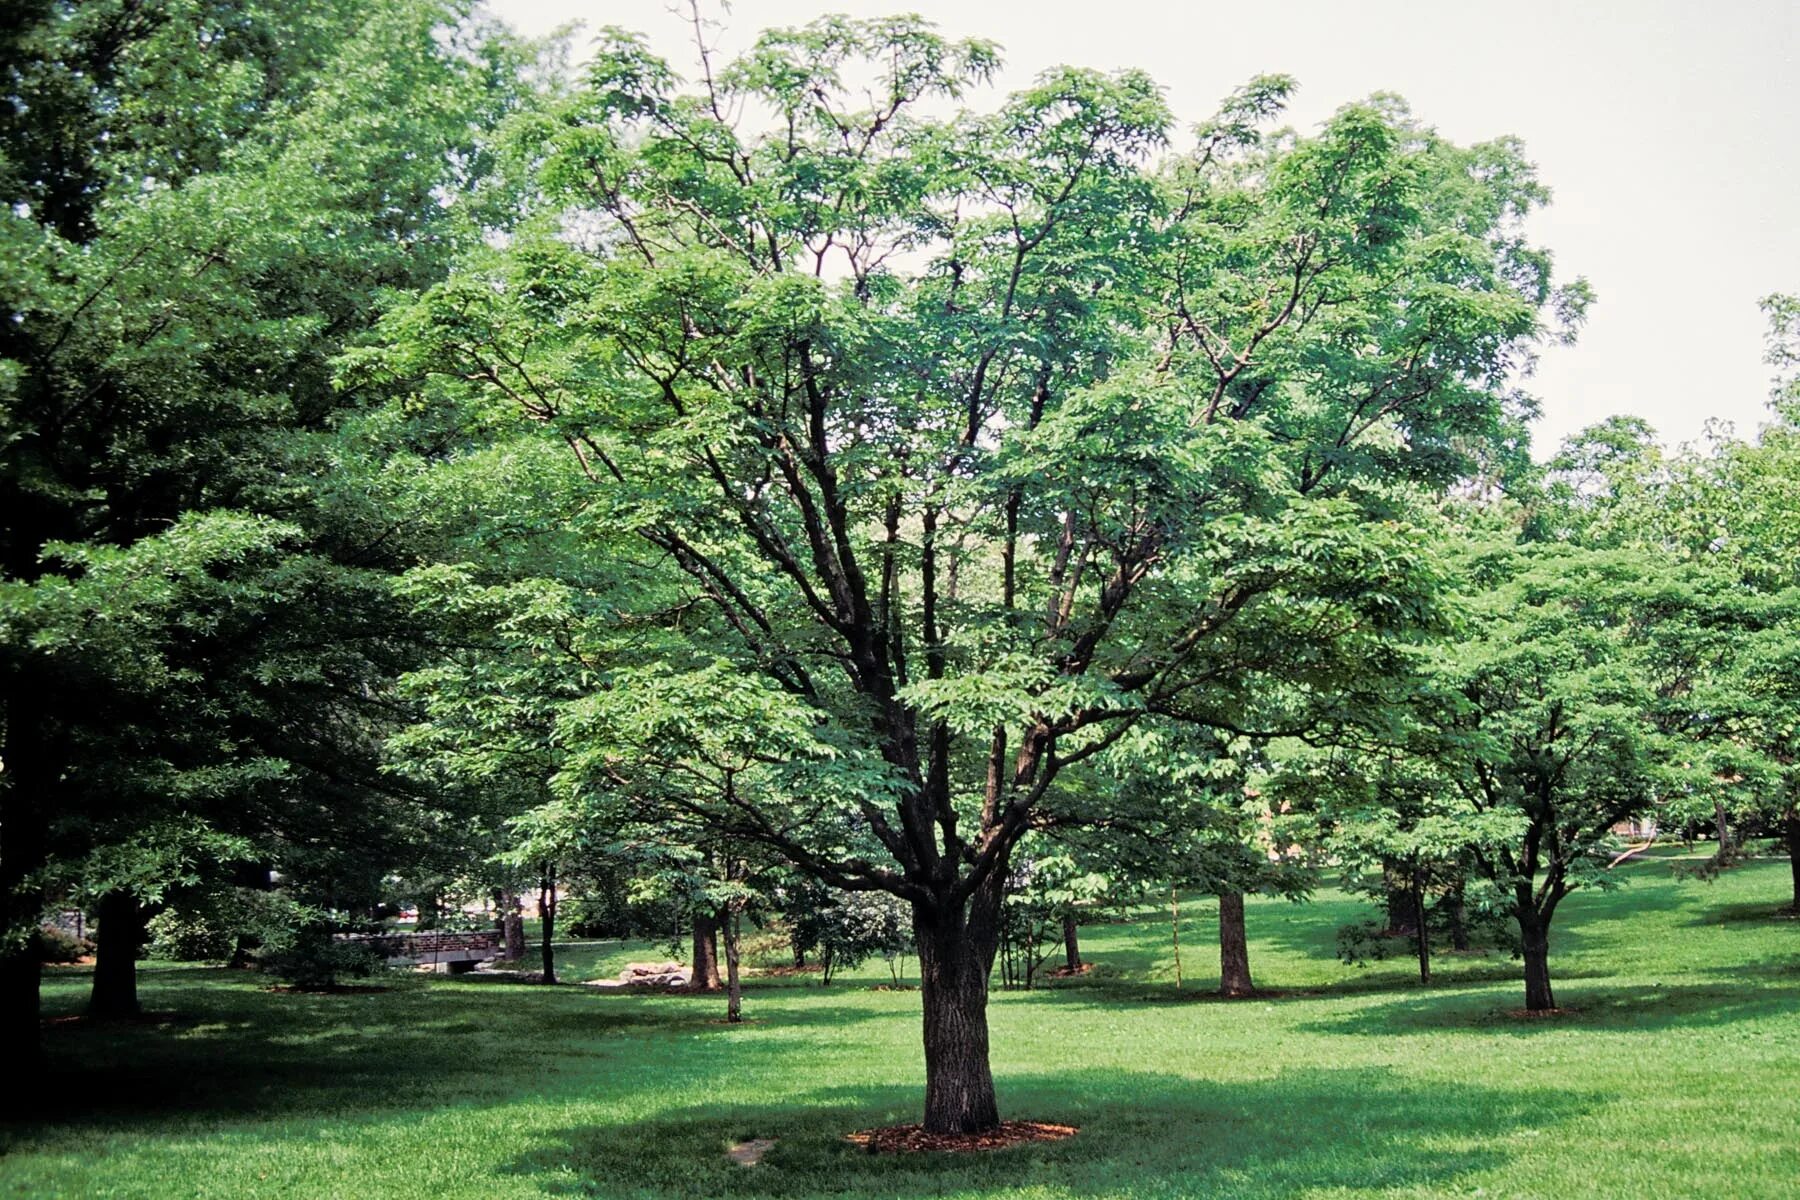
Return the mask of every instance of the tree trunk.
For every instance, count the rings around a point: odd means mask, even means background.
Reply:
[[[1065,952],[1065,969],[1072,974],[1079,972],[1082,964],[1080,956],[1077,921],[1072,910],[1063,915],[1063,940]]]
[[[555,871],[547,867],[540,881],[539,903],[541,923],[542,980],[546,984],[556,984],[558,980],[556,974],[553,944],[557,904]]]
[[[1788,813],[1785,825],[1787,851],[1789,852],[1793,887],[1793,911],[1800,915],[1800,806]]]
[[[1249,966],[1243,893],[1237,891],[1223,890],[1219,893],[1219,936],[1221,967],[1220,995],[1233,998],[1250,996],[1255,992]]]
[[[1459,878],[1450,894],[1450,918],[1449,925],[1452,950],[1465,953],[1472,947],[1468,936],[1465,882]]]
[[[1534,916],[1519,915],[1521,929],[1526,991],[1526,1009],[1533,1012],[1545,1012],[1554,1010],[1556,1006],[1552,989],[1548,962],[1549,946],[1547,925]]]
[[[722,987],[719,965],[718,935],[721,914],[718,910],[697,908],[692,919],[692,954],[690,986],[695,991],[716,992]]]
[[[1176,990],[1180,990],[1183,982],[1179,947],[1179,911],[1178,892],[1172,884],[1171,889],[1171,925],[1173,960]]]
[[[914,906],[914,925],[920,964],[926,1079],[924,1129],[939,1133],[975,1133],[993,1129],[1000,1121],[989,1061],[989,1040],[986,1012],[989,981],[997,945],[1002,870],[998,869],[961,911]]]
[[[1424,881],[1422,876],[1415,875],[1413,894],[1415,905],[1414,917],[1416,945],[1421,984],[1430,985],[1430,938],[1424,900]]]
[[[790,935],[793,960],[793,966],[797,969],[804,969],[806,965],[806,948],[800,931],[797,925]]]
[[[516,891],[509,890],[502,892],[503,902],[501,921],[505,959],[516,963],[525,956],[525,941],[520,896]]]
[[[136,958],[141,945],[145,926],[145,913],[134,895],[124,890],[113,890],[104,894],[99,901],[95,964],[90,995],[89,1014],[105,1018],[126,1018],[138,1016],[140,1009],[137,991]]]
[[[727,1023],[738,1023],[742,1021],[742,993],[739,968],[739,914],[735,905],[727,907],[724,925],[724,936],[727,977]]]
[[[1717,840],[1716,863],[1721,866],[1730,865],[1736,859],[1735,848],[1731,839],[1731,832],[1727,813],[1723,803],[1715,800],[1715,821]]]

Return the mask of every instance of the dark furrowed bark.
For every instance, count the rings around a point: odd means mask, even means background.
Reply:
[[[1000,1123],[990,1066],[987,1018],[988,981],[998,943],[998,909],[1001,887],[982,887],[962,909],[947,911],[915,906],[914,919],[920,966],[926,1070],[925,1130],[942,1133],[974,1133],[992,1129]]]
[[[1249,965],[1243,893],[1224,889],[1219,894],[1220,923],[1219,932],[1221,967],[1220,993],[1227,997],[1242,997],[1252,995],[1254,991]]]
[[[692,918],[692,952],[690,986],[694,991],[719,991],[722,985],[720,976],[718,943],[719,915],[717,911],[706,908],[697,908]]]
[[[1065,966],[1070,973],[1079,972],[1081,965],[1079,945],[1078,924],[1072,911],[1063,915],[1063,938],[1065,953]]]
[[[1526,1009],[1533,1012],[1553,1011],[1556,1006],[1552,988],[1548,962],[1549,946],[1547,925],[1534,917],[1520,916],[1526,991]]]

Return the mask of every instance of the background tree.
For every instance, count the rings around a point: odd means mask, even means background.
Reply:
[[[1615,824],[1648,811],[1695,773],[1684,765],[1685,742],[1667,729],[1655,658],[1657,643],[1680,630],[1715,581],[1683,572],[1667,557],[1638,552],[1504,544],[1475,551],[1460,573],[1471,585],[1469,628],[1460,638],[1433,651],[1416,694],[1418,718],[1408,750],[1429,760],[1467,808],[1472,831],[1482,838],[1470,851],[1479,874],[1510,894],[1521,937],[1528,1010],[1545,1011],[1556,1007],[1549,974],[1549,932],[1557,907],[1572,889],[1606,885]]]
[[[358,486],[350,419],[382,397],[332,389],[330,359],[370,327],[383,296],[439,277],[481,197],[451,211],[449,193],[485,170],[478,134],[509,101],[517,56],[440,4],[265,4],[250,12],[181,0],[148,3],[30,3],[9,22],[0,134],[0,280],[10,317],[0,327],[0,721],[5,725],[0,784],[0,1025],[23,1063],[36,1059],[37,969],[20,936],[34,925],[54,866],[79,861],[98,841],[129,845],[135,824],[203,816],[224,834],[281,813],[284,844],[322,869],[378,784],[379,680],[390,675],[403,627],[380,579],[398,539]]]

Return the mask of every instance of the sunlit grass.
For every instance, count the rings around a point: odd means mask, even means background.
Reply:
[[[1579,1011],[1547,1021],[1519,1021],[1517,965],[1503,956],[1441,958],[1434,987],[1421,989],[1405,956],[1356,969],[1334,959],[1336,926],[1368,914],[1335,892],[1305,906],[1253,901],[1249,917],[1257,983],[1286,994],[1229,1004],[1206,996],[1217,977],[1210,906],[1183,901],[1183,990],[1176,992],[1167,920],[1084,928],[1084,951],[1101,969],[1075,986],[994,996],[994,1061],[1005,1115],[1080,1124],[1077,1139],[976,1157],[872,1158],[840,1140],[849,1129],[916,1119],[921,1071],[917,993],[869,990],[888,975],[880,963],[831,986],[754,983],[745,1027],[722,1025],[722,1000],[405,976],[384,995],[273,995],[255,977],[204,968],[145,972],[144,1003],[167,1020],[124,1029],[53,1023],[47,1036],[65,1093],[43,1097],[43,1120],[5,1131],[0,1195],[196,1197],[887,1196],[1145,1197],[1234,1196],[1792,1197],[1800,1170],[1800,923],[1775,916],[1789,880],[1786,862],[1759,861],[1710,884],[1675,879],[1661,859],[1624,868],[1629,887],[1567,901],[1553,945],[1559,1002]],[[663,958],[666,945],[605,943],[558,949],[565,979],[612,975],[630,958]],[[86,975],[58,970],[45,986],[51,1016],[79,1012]],[[748,1135],[779,1139],[759,1167],[729,1165],[725,1145]]]

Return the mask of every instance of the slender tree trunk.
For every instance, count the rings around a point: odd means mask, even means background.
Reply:
[[[509,889],[502,893],[503,906],[501,920],[503,939],[503,954],[509,961],[517,962],[525,957],[525,944],[521,898],[516,891]]]
[[[939,1133],[976,1133],[994,1128],[1000,1121],[989,1061],[989,1040],[986,1011],[989,979],[998,942],[998,911],[1001,887],[997,879],[985,883],[962,911],[914,905],[914,925],[920,963],[926,1078],[924,1129]]]
[[[1734,861],[1736,856],[1731,834],[1727,812],[1722,802],[1715,801],[1715,821],[1717,840],[1716,862],[1721,866],[1728,865]]]
[[[1786,847],[1789,854],[1793,888],[1793,911],[1800,915],[1800,806],[1788,812],[1785,825]]]
[[[739,965],[739,913],[735,904],[727,907],[724,925],[724,935],[727,983],[727,1023],[738,1023],[742,1021],[742,992]]]
[[[1243,892],[1222,889],[1219,894],[1219,936],[1221,967],[1221,995],[1233,998],[1250,996],[1255,992],[1249,965]]]
[[[1548,926],[1534,913],[1529,914],[1521,913],[1518,918],[1520,923],[1525,976],[1527,1010],[1534,1012],[1553,1011],[1556,1006],[1551,984],[1548,959],[1549,953]]]
[[[556,972],[553,941],[554,940],[557,903],[556,890],[556,877],[554,869],[547,867],[541,877],[539,899],[541,932],[542,979],[545,984],[556,984],[558,980]]]
[[[692,919],[692,956],[690,986],[695,991],[716,992],[722,988],[719,966],[718,935],[720,918],[720,911],[709,909],[696,909]]]
[[[1175,985],[1178,991],[1182,986],[1182,973],[1179,949],[1179,913],[1178,892],[1172,883],[1171,888],[1171,928],[1175,978]]]
[[[797,923],[790,936],[790,941],[793,959],[793,966],[797,969],[802,969],[806,967],[806,949]]]
[[[1072,974],[1079,972],[1082,964],[1080,958],[1078,926],[1073,910],[1065,912],[1062,920],[1066,970]]]
[[[1430,985],[1430,937],[1424,899],[1424,882],[1422,874],[1415,874],[1413,892],[1415,907],[1414,919],[1416,934],[1416,945],[1421,984]]]
[[[145,927],[145,913],[135,896],[123,889],[104,893],[99,902],[95,961],[88,1012],[95,1017],[114,1018],[136,1017],[140,1011],[137,989],[136,962]]]

